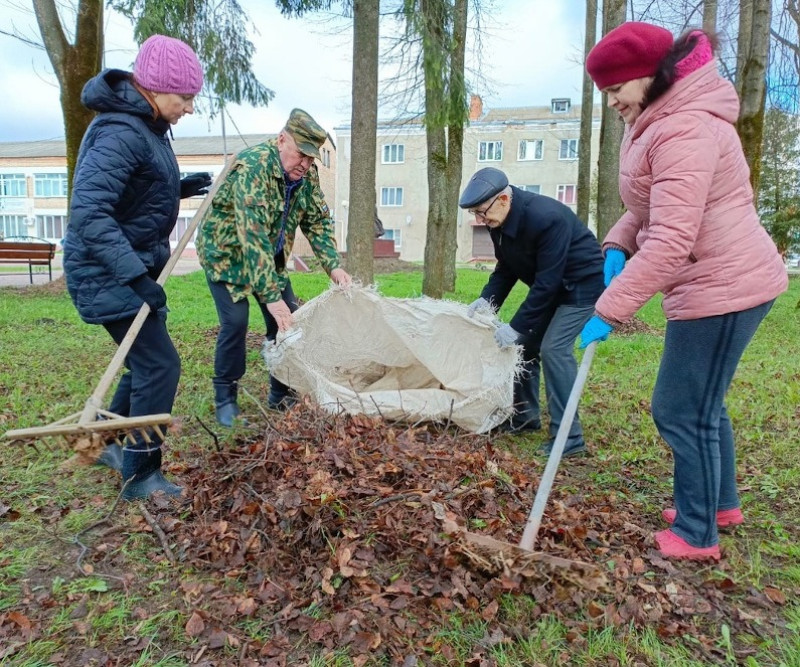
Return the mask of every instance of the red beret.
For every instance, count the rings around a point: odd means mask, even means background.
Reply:
[[[622,24],[605,35],[591,50],[586,61],[586,69],[599,89],[655,74],[661,62],[673,46],[673,37],[670,31],[658,26],[641,22],[628,22]]]

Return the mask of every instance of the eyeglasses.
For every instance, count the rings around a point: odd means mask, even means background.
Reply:
[[[468,209],[468,213],[472,215],[477,218],[479,217],[485,219],[488,212],[499,197],[503,193],[498,193],[486,207],[481,210],[475,209]]]

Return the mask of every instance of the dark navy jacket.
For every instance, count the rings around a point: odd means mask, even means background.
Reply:
[[[551,198],[524,191],[512,186],[512,201],[510,210],[503,225],[489,230],[498,262],[481,295],[499,309],[518,280],[529,286],[529,293],[510,322],[512,328],[522,335],[543,335],[555,309],[562,304],[585,306],[593,305],[603,290],[603,258],[600,246],[594,235],[567,206]]]
[[[69,293],[82,319],[90,323],[101,323],[135,316],[143,302],[127,284],[147,272],[155,280],[170,256],[169,237],[177,219],[180,197],[180,171],[167,135],[169,124],[163,119],[154,120],[152,107],[133,85],[125,71],[106,70],[86,83],[80,99],[85,106],[99,113],[91,123],[82,141],[74,175],[67,232],[64,242],[64,269]]]

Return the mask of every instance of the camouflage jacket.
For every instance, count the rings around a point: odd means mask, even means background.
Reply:
[[[292,193],[284,229],[283,266],[276,267],[275,255],[283,218],[286,187],[276,141],[272,140],[249,148],[239,153],[229,174],[219,188],[199,227],[196,244],[199,260],[210,280],[226,282],[235,302],[254,294],[265,303],[278,302],[288,280],[285,264],[291,252],[298,225],[308,239],[315,254],[328,274],[339,266],[340,262],[333,234],[333,221],[319,185],[318,170],[314,164]]]

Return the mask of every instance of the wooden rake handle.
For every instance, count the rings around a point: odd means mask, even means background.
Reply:
[[[121,368],[130,349],[150,311],[149,305],[145,302],[140,309],[95,389],[87,401],[79,419],[79,424],[90,423],[96,419],[97,412],[102,406],[106,394]],[[233,165],[235,158],[231,157],[226,163],[194,215],[157,279],[158,284],[163,286],[174,268],[192,237],[200,221],[210,206],[214,196]]]
[[[563,452],[577,409],[597,345],[596,341],[589,344],[586,349],[574,383],[544,471],[520,542],[519,547],[528,551],[532,551],[540,527],[541,521],[552,487]]]

